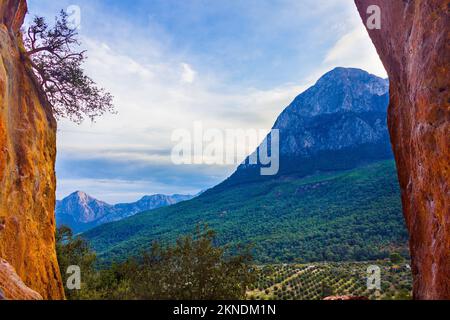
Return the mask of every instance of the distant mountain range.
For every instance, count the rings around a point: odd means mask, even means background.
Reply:
[[[94,198],[81,191],[77,191],[62,200],[56,202],[56,206],[55,213],[58,226],[63,225],[69,226],[75,233],[82,232],[105,223],[117,221],[131,216],[137,213],[155,209],[175,204],[184,201],[192,199],[195,196],[189,195],[182,195],[178,194],[170,195],[166,195],[158,194],[149,196],[145,196],[137,202],[129,203],[123,203],[112,205]]]
[[[402,216],[399,186],[387,128],[388,81],[358,69],[346,68],[336,68],[323,76],[315,85],[301,94],[284,110],[275,123],[274,128],[280,130],[280,172],[275,176],[260,176],[260,166],[243,163],[230,178],[194,199],[168,207],[142,213],[111,224],[100,226],[83,234],[104,261],[119,260],[140,252],[153,240],[173,241],[178,237],[192,231],[197,223],[206,223],[218,233],[218,243],[233,245],[253,243],[255,260],[260,263],[356,260],[369,260],[388,257],[391,249],[407,253],[407,233]]]

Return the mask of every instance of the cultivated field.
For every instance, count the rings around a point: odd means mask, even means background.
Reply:
[[[363,296],[372,299],[411,299],[412,279],[410,268],[406,263],[396,265],[386,261],[378,261],[376,262],[356,262],[334,263],[267,265],[257,267],[257,280],[252,288],[247,293],[248,299],[267,300],[320,300],[327,296],[340,295]],[[367,290],[368,267],[372,265],[378,265],[381,270],[381,290]]]

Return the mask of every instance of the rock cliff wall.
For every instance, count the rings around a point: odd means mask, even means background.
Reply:
[[[410,243],[414,281],[414,298],[419,299],[450,299],[450,169],[450,89],[449,85],[450,41],[450,0],[354,0],[365,25],[370,14],[366,13],[369,6],[376,5],[381,9],[381,29],[368,30],[378,52],[390,77],[390,103],[388,120],[393,148],[397,163],[405,218],[410,232]]]
[[[13,267],[9,265],[6,261],[0,258],[0,281],[1,285],[0,290],[0,300],[6,299],[11,300],[42,300],[42,296],[36,292],[27,287],[20,278],[15,271]]]
[[[21,41],[18,33],[26,13],[26,0],[0,0],[0,206],[0,220],[2,225],[0,233],[0,257],[6,260],[15,270],[26,285],[38,292],[44,299],[60,299],[64,297],[55,250],[55,224],[54,213],[56,180],[55,182],[54,164],[56,153],[56,123],[49,107],[35,85],[29,69],[20,54]],[[1,281],[0,288],[5,285],[5,281]]]

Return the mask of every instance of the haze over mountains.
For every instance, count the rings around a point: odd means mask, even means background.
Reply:
[[[174,194],[175,195],[166,195],[158,194],[149,196],[145,196],[136,202],[130,203],[123,203],[112,205],[94,198],[81,191],[77,191],[62,200],[56,202],[56,219],[58,226],[67,225],[76,233],[85,231],[89,229],[102,224],[120,220],[133,215],[139,212],[151,210],[158,208],[175,204],[179,202],[192,199],[195,196]]]
[[[400,192],[387,129],[388,81],[358,69],[336,68],[323,76],[315,85],[300,95],[284,110],[273,127],[280,130],[280,171],[277,176],[262,177],[258,165],[241,164],[230,178],[196,198],[176,205],[138,214],[118,222],[101,226],[83,234],[104,261],[120,260],[147,247],[154,240],[173,241],[181,235],[190,233],[198,223],[206,223],[217,232],[220,243],[232,245],[253,244],[255,260],[262,263],[318,261],[367,260],[387,257],[392,250],[407,252],[407,235],[401,211]]]

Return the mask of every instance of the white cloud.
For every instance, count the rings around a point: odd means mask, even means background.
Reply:
[[[202,50],[202,55],[179,42],[155,19],[137,29],[135,22],[118,17],[113,19],[108,13],[97,9],[94,2],[83,1],[83,44],[88,51],[86,71],[97,83],[114,94],[118,115],[105,115],[93,124],[85,121],[80,127],[64,120],[59,123],[58,154],[62,165],[69,159],[92,161],[100,159],[118,162],[124,167],[136,165],[144,167],[149,172],[147,165],[167,167],[171,158],[167,152],[173,145],[171,138],[172,130],[182,128],[191,129],[194,122],[201,120],[205,128],[232,129],[270,129],[278,115],[296,96],[313,83],[324,73],[336,66],[349,66],[362,68],[378,75],[385,73],[367,34],[363,28],[353,4],[340,0],[314,1],[283,0],[276,8],[270,2],[254,1],[255,6],[242,2],[241,6],[251,8],[247,13],[251,29],[258,30],[247,41],[249,46],[234,43],[227,37],[209,39],[209,50]],[[75,163],[65,171],[58,171],[59,189],[69,192],[73,189],[84,189],[89,192],[89,181],[95,184],[97,193],[111,183],[111,198],[138,190],[152,193],[164,190],[171,192],[184,192],[184,188],[192,188],[191,180],[180,174],[178,183],[147,180],[147,184],[136,183],[136,189],[129,184],[110,179],[91,181],[92,171],[105,171],[100,166],[77,174],[79,164]],[[258,65],[258,69],[246,69],[230,62],[243,60],[251,64],[258,60],[261,50],[279,50],[290,43],[299,44],[291,48],[298,50],[280,58],[280,67],[269,69],[269,65]],[[233,171],[232,167],[214,168],[214,181],[218,182]],[[313,63],[301,54],[305,50],[304,45],[315,44]],[[53,8],[47,11],[50,16],[56,11],[54,1],[43,1]],[[294,77],[275,77],[289,64],[286,71]],[[205,170],[189,169],[196,174],[206,176]],[[270,49],[260,39],[270,39]],[[245,70],[234,79],[234,70]],[[214,63],[215,59],[228,62],[227,64]],[[31,5],[37,8],[39,2],[32,0]],[[250,79],[258,77],[257,81],[244,81]],[[282,81],[296,81],[288,84]],[[124,180],[129,180],[124,173]]]
[[[189,84],[193,83],[196,77],[197,73],[189,64],[185,63],[181,63],[182,71],[181,79],[183,83],[184,82]]]
[[[355,26],[337,41],[335,45],[330,49],[325,58],[324,65],[329,69],[336,66],[360,68],[386,79],[387,74],[372,42],[366,30],[361,22],[358,22],[357,26]]]
[[[85,66],[88,74],[100,85],[112,93],[115,98],[118,114],[112,115],[108,114],[98,119],[96,123],[86,122],[78,126],[64,119],[59,123],[58,146],[58,158],[64,162],[70,159],[82,162],[99,160],[120,163],[123,167],[136,166],[148,171],[149,166],[154,167],[159,165],[165,168],[171,165],[170,151],[174,144],[171,140],[172,131],[181,128],[191,130],[195,121],[202,121],[205,129],[211,128],[226,129],[270,129],[279,113],[306,87],[290,83],[266,90],[246,87],[238,87],[231,88],[212,76],[198,74],[191,65],[181,58],[177,62],[177,57],[151,58],[134,57],[127,53],[125,40],[122,47],[98,41],[91,38],[84,38],[83,42],[89,53],[89,58]],[[77,168],[70,169],[59,167],[58,197],[77,189],[101,195],[105,199],[131,200],[126,191],[136,194],[137,189],[146,191],[138,193],[175,192],[193,191],[193,186],[183,185],[182,175],[188,173],[179,171],[181,184],[177,185],[149,180],[145,183],[125,184],[114,179],[91,179],[85,176],[85,170],[77,177]],[[213,177],[203,179],[212,184],[199,186],[199,190],[217,183],[233,172],[234,167],[224,166],[219,168],[191,169],[201,175],[210,170],[214,169]],[[120,187],[124,187],[123,197],[118,197]],[[142,175],[151,176],[147,171]],[[182,70],[180,82],[180,65]]]

